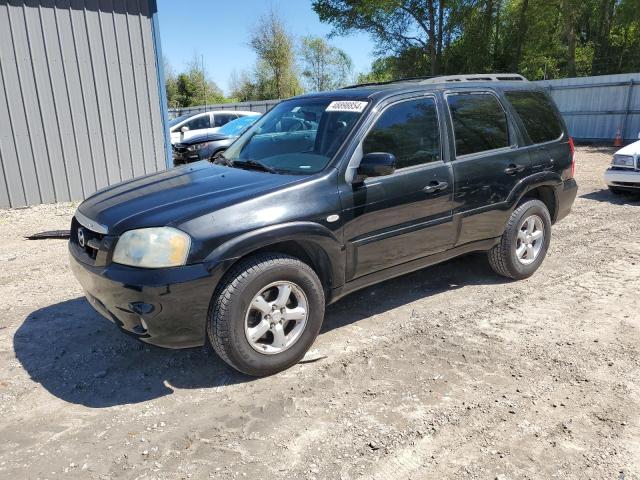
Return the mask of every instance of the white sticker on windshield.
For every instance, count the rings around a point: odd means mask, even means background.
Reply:
[[[334,101],[329,104],[326,110],[328,112],[332,111],[349,112],[356,112],[361,113],[366,107],[368,102],[360,101]]]

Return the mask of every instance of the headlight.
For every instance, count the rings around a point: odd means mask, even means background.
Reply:
[[[118,239],[113,256],[113,262],[136,267],[151,268],[159,268],[185,265],[190,248],[191,238],[185,233],[172,227],[155,227],[127,231]]]
[[[614,155],[612,162],[612,166],[624,167],[629,168],[635,168],[634,159],[632,156],[622,155]]]
[[[203,142],[205,143],[200,143],[192,145],[186,148],[190,151],[196,151],[209,146],[212,142]]]

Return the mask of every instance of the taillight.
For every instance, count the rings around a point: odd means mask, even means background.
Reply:
[[[569,137],[569,144],[571,159],[571,177],[569,178],[573,178],[575,173],[575,147],[574,142],[572,137]]]

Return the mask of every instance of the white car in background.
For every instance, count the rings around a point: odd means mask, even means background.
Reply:
[[[169,126],[171,145],[188,139],[195,135],[210,133],[215,133],[221,127],[233,120],[246,116],[260,115],[260,113],[250,111],[228,110],[216,110],[195,114],[184,115],[174,119],[169,122]]]
[[[631,192],[640,193],[640,140],[624,147],[616,152],[613,157],[610,168],[606,170],[604,177],[606,183],[611,192],[616,194],[620,193]]]

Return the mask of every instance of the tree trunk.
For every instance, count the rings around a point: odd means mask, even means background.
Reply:
[[[482,31],[483,55],[482,63],[482,67],[485,71],[489,67],[490,51],[491,53],[490,44],[490,40],[492,28],[491,28],[493,17],[493,6],[494,8],[493,0],[486,0]]]
[[[439,67],[442,61],[443,41],[443,35],[444,13],[444,0],[440,0],[438,7],[438,18],[437,41],[437,56]]]
[[[566,71],[568,77],[576,77],[576,42],[577,42],[574,24],[574,6],[570,0],[562,0],[561,3],[562,13],[564,25],[564,35],[567,43],[566,62]]]
[[[493,70],[496,71],[498,70],[499,42],[500,42],[500,24],[501,4],[501,0],[498,0],[496,6],[496,16],[495,37],[494,41],[493,62]]]
[[[437,50],[436,45],[437,41],[436,34],[436,19],[435,6],[433,1],[428,1],[428,10],[429,16],[428,35],[429,37],[428,48],[430,59],[430,73],[433,77],[438,73],[437,55]]]
[[[526,16],[528,8],[529,0],[522,0],[521,8],[520,8],[517,31],[515,42],[515,51],[514,56],[512,60],[512,68],[513,72],[518,72],[519,66],[521,59],[523,46],[526,35],[527,27]]]
[[[607,69],[609,44],[609,37],[611,26],[611,22],[615,7],[615,0],[601,0],[598,7],[597,15],[600,20],[597,25],[594,41],[595,48],[592,63],[592,74],[606,73]]]

